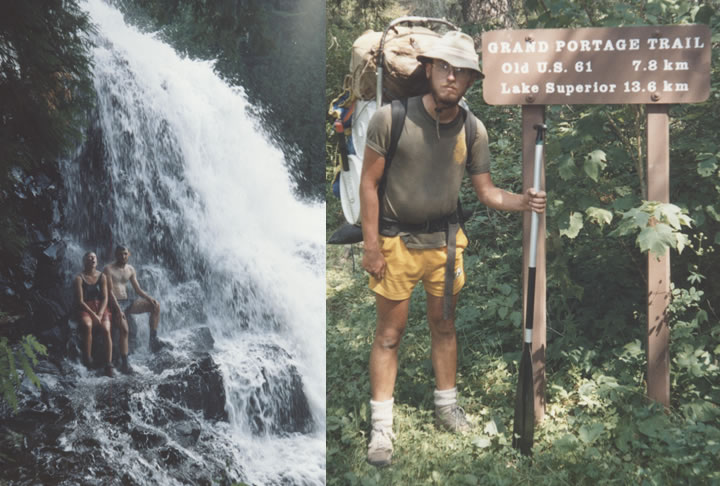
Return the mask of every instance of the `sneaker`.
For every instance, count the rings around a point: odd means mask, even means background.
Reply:
[[[112,365],[113,364],[107,364],[104,369],[104,372],[105,376],[110,377],[112,378],[114,375],[114,369]]]
[[[448,431],[456,433],[462,433],[470,431],[472,427],[463,409],[456,404],[452,404],[435,408],[436,425]]]
[[[391,429],[380,427],[374,427],[371,432],[370,441],[368,447],[368,462],[372,465],[377,467],[390,466],[393,450],[392,440],[396,438]]]

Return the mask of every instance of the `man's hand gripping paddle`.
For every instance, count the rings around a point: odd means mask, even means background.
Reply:
[[[535,415],[534,410],[534,387],[531,352],[535,293],[537,240],[538,236],[539,215],[531,210],[531,224],[527,298],[524,339],[524,344],[520,364],[513,429],[512,447],[520,450],[523,455],[531,455],[531,449],[533,444]],[[547,125],[539,124],[534,126],[537,131],[533,178],[533,190],[540,191],[540,178],[543,153],[544,133]]]

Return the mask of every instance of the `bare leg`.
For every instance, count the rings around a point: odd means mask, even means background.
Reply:
[[[110,364],[112,361],[112,348],[111,325],[109,318],[104,318],[101,322],[100,326],[102,330],[104,337],[105,337],[106,349],[107,364]]]
[[[377,321],[377,326],[370,357],[370,376],[372,401],[384,401],[392,398],[398,367],[398,348],[407,323],[409,304],[409,300],[396,301],[390,300],[376,293]]]
[[[127,356],[129,351],[128,341],[129,333],[129,328],[128,323],[126,318],[122,317],[117,317],[114,319],[114,323],[117,327],[119,332],[119,344],[120,354],[123,356]]]
[[[456,383],[457,357],[457,340],[454,322],[455,307],[457,302],[458,295],[453,296],[452,307],[449,320],[442,319],[443,298],[427,294],[427,306],[428,320],[431,333],[431,358],[435,375],[437,390],[445,390],[454,388]]]
[[[87,315],[85,315],[80,318],[81,332],[83,336],[84,340],[84,344],[83,348],[84,354],[84,359],[86,363],[90,363],[91,358],[92,346],[92,328],[93,326],[91,318]]]
[[[160,311],[160,305],[156,300],[156,304],[152,305],[152,309],[150,321],[150,326],[152,330],[157,330],[159,325]]]
[[[156,305],[144,298],[139,298],[133,302],[130,308],[126,312],[130,314],[139,314],[150,313],[149,325],[151,330],[157,330],[159,325],[160,307],[159,303]]]

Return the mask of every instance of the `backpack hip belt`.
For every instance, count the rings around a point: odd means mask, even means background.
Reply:
[[[447,233],[450,224],[458,222],[458,216],[457,211],[453,211],[451,214],[432,220],[416,224],[395,222],[384,219],[380,219],[380,225],[379,230],[381,235],[391,237],[396,236],[400,233],[423,234],[434,233],[442,231]]]

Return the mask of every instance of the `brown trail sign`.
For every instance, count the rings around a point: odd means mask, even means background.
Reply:
[[[488,104],[608,104],[687,103],[703,101],[710,95],[710,31],[706,25],[676,25],[672,26],[656,26],[609,28],[510,30],[486,32],[482,37],[483,51],[483,70],[486,76],[483,83],[483,95]]]
[[[544,104],[647,104],[648,200],[669,203],[669,104],[700,102],[708,98],[710,91],[711,33],[706,25],[673,25],[605,28],[504,30],[486,32],[482,35],[483,97],[488,104],[522,104],[523,156],[523,189],[531,187],[535,132],[533,126],[544,121]],[[649,397],[669,407],[669,365],[667,308],[670,297],[670,261],[668,252],[659,259],[648,253],[648,311],[647,376]],[[546,327],[545,304],[546,289],[545,272],[545,218],[541,215],[537,255],[537,275],[534,310],[534,327],[532,347],[536,421],[542,420],[544,413]],[[527,265],[530,217],[524,217],[524,269]]]

